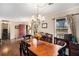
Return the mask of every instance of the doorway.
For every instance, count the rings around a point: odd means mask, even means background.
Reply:
[[[2,23],[2,40],[9,40],[10,38],[9,34],[8,25],[7,23]]]
[[[26,25],[26,35],[30,34],[29,33],[28,29],[28,25]]]

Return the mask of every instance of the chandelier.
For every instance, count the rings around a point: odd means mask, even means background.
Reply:
[[[34,21],[38,22],[38,20],[40,24],[41,21],[45,21],[45,17],[40,14],[39,11],[40,13],[40,8],[42,8],[43,9],[42,12],[44,11],[44,8],[48,6],[48,7],[53,5],[55,3],[37,3],[39,4],[35,4],[35,8],[34,11],[35,11],[33,16],[32,17],[32,21]],[[36,11],[36,15],[35,13]]]
[[[31,21],[32,19],[32,25],[34,28],[35,33],[39,32],[37,31],[39,26],[40,26],[41,22],[44,22],[45,21],[45,17],[40,14],[39,11],[40,5],[37,4],[36,7],[36,12],[35,10],[36,13],[32,16]]]
[[[39,11],[40,13],[40,8],[43,8],[45,6],[43,5],[36,4],[34,12],[34,15],[32,17],[32,21],[39,22],[40,24],[41,21],[45,21],[45,17],[40,14]]]
[[[32,17],[32,21],[35,22],[37,22],[40,26],[40,23],[45,21],[45,17],[40,15],[40,14],[36,16],[33,15]]]

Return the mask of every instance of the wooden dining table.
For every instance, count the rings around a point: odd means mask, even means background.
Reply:
[[[58,55],[58,51],[61,47],[61,46],[51,43],[50,43],[40,40],[37,41],[37,46],[32,43],[34,42],[30,41],[27,43],[30,44],[30,47],[28,47],[28,50],[34,54],[34,55],[39,56],[57,56]]]

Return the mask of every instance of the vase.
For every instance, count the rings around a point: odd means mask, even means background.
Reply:
[[[33,44],[36,48],[37,46],[37,39],[35,37],[33,40]]]

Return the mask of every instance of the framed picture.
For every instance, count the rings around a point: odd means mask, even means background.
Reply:
[[[42,28],[47,28],[47,23],[42,23]]]
[[[17,25],[16,24],[15,29],[19,29],[19,26]]]

